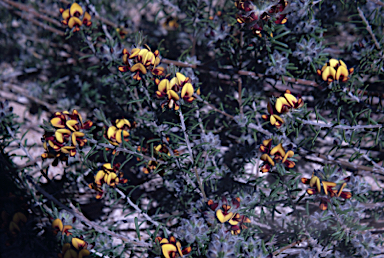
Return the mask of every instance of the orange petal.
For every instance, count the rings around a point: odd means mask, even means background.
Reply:
[[[352,194],[349,192],[341,192],[340,195],[341,198],[348,199],[352,197]]]
[[[323,210],[327,210],[328,204],[327,202],[322,200],[320,204],[320,209]]]
[[[68,236],[72,234],[68,231],[73,228],[71,225],[64,225],[63,230],[62,231],[64,235],[64,233]]]

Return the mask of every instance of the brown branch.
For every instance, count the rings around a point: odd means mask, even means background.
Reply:
[[[49,17],[45,15],[38,13],[34,8],[21,3],[14,2],[10,0],[0,0],[23,11],[30,13],[39,18],[46,21],[56,25],[56,26],[60,27],[62,26],[60,22]]]
[[[35,189],[42,194],[48,199],[54,203],[61,208],[67,211],[73,215],[78,219],[89,226],[102,233],[105,233],[122,240],[138,246],[148,247],[151,245],[150,244],[132,239],[129,238],[129,236],[124,236],[122,235],[109,230],[109,229],[103,227],[96,223],[91,221],[88,219],[72,205],[71,204],[72,208],[73,209],[69,208],[59,201],[53,196],[40,187],[39,185],[34,182],[32,178],[28,175],[27,174],[26,178],[30,184],[32,184]]]
[[[365,17],[363,12],[362,11],[358,6],[357,9],[360,17],[366,25],[366,30],[368,31],[372,38],[374,42],[377,49],[380,50],[381,48],[379,43],[376,38],[375,34],[374,34],[370,25],[368,21]]]
[[[274,252],[273,251],[273,256],[276,256],[280,254],[284,251],[293,247],[296,245],[297,245],[306,240],[307,240],[307,237],[305,237],[292,243],[286,246],[281,248]]]
[[[369,0],[369,1],[379,5],[382,6],[384,6],[384,3],[379,0]]]
[[[25,13],[22,13],[18,11],[14,11],[14,13],[18,15],[22,18],[27,20],[38,26],[39,26],[60,36],[65,36],[65,33],[50,26],[44,23],[38,21],[29,16],[26,16]]]
[[[225,112],[220,110],[208,102],[209,101],[204,100],[199,96],[195,94],[194,95],[197,99],[210,107],[217,112],[218,112],[234,120],[235,119],[234,116],[231,115]]]
[[[242,82],[241,78],[238,78],[238,95],[239,93],[238,100],[240,112],[241,117],[243,117],[244,113],[243,114],[242,98]]]
[[[7,89],[15,92],[20,94],[24,96],[30,100],[34,102],[43,106],[44,106],[50,110],[54,110],[55,108],[56,107],[52,105],[43,101],[38,98],[26,94],[25,89],[22,88],[16,85],[8,83],[2,83],[3,87],[1,88],[7,88]]]

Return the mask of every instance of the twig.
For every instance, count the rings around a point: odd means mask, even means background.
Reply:
[[[225,112],[220,110],[208,102],[209,101],[204,100],[199,96],[195,94],[194,93],[194,97],[195,97],[200,101],[207,105],[217,112],[218,112],[234,120],[235,119],[234,116],[231,115]]]
[[[18,3],[13,1],[7,0],[0,0],[23,11],[26,12],[30,13],[39,18],[46,21],[54,24],[59,27],[61,27],[62,26],[60,22],[49,17],[45,15],[38,13],[33,7],[25,5],[26,4]]]
[[[147,220],[151,222],[151,223],[157,227],[159,226],[159,223],[153,220],[148,214],[143,212],[137,205],[132,202],[132,200],[119,189],[117,188],[115,188],[115,191],[119,193],[122,197],[128,201],[128,202],[138,213],[143,215],[146,219]],[[166,231],[169,236],[172,233],[167,229],[165,228]]]
[[[56,107],[39,99],[39,98],[34,97],[27,94],[26,93],[25,89],[22,88],[16,85],[8,83],[4,83],[3,86],[9,90],[11,90],[23,95],[24,96],[32,101],[45,107],[50,110],[54,110]]]
[[[239,93],[238,100],[240,112],[241,117],[243,117],[244,113],[243,114],[242,98],[242,80],[240,76],[238,79],[238,95]]]
[[[335,129],[354,130],[371,129],[376,128],[380,128],[384,127],[380,124],[372,125],[357,125],[353,126],[343,125],[335,125],[331,124],[321,123],[314,121],[303,120],[299,118],[295,118],[299,121],[304,124],[315,125],[313,126],[318,126],[321,128],[331,128]]]
[[[194,162],[193,154],[189,137],[186,131],[186,128],[183,115],[180,107],[179,111],[180,121],[181,119],[181,124],[187,146],[190,156],[191,161],[193,166],[194,166],[195,175],[201,191],[203,195],[204,202],[207,202],[207,198],[202,183],[195,165]]]
[[[380,50],[381,48],[379,43],[376,38],[368,21],[365,17],[363,12],[362,11],[358,6],[357,9],[359,13],[359,15],[363,21],[366,25],[366,30],[368,31],[372,38],[374,42],[377,49]]]
[[[38,21],[29,16],[26,16],[25,14],[18,11],[14,11],[14,13],[27,20],[38,26],[39,26],[60,36],[65,36],[65,33],[50,26],[44,23]]]
[[[292,243],[286,246],[281,248],[274,252],[273,251],[273,256],[277,256],[278,255],[284,251],[293,247],[296,245],[297,245],[306,240],[307,240],[307,237],[305,237]]]
[[[375,168],[380,171],[384,173],[384,168],[379,165],[370,158],[367,154],[363,154],[363,156],[362,154],[363,158],[372,163],[374,167]],[[360,153],[362,153],[359,151],[361,150],[355,147],[354,150]]]
[[[379,5],[384,6],[384,3],[379,0],[369,0],[369,1]]]
[[[114,150],[130,154],[143,158],[150,161],[155,161],[160,164],[164,164],[165,162],[161,160],[158,160],[154,158],[148,156],[141,153],[132,151],[119,147],[117,147],[111,144],[101,143],[100,144],[97,140],[91,139],[88,138],[87,140],[92,143],[97,145],[98,146],[102,147],[100,148],[105,148],[114,149]]]

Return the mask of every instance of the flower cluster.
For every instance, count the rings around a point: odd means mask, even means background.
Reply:
[[[176,239],[173,235],[169,239],[160,237],[156,237],[156,241],[160,244],[162,252],[165,258],[173,258],[181,256],[182,257],[187,254],[189,254],[192,250],[190,246],[183,249],[182,250],[181,244],[178,240],[177,242]]]
[[[283,118],[276,114],[275,113],[283,114],[288,112],[292,109],[297,109],[303,106],[304,102],[300,96],[297,97],[293,96],[289,90],[286,90],[286,91],[283,96],[281,96],[277,99],[275,103],[274,108],[272,107],[271,103],[268,103],[268,113],[271,115],[262,115],[263,119],[268,121],[269,120],[272,125],[276,126],[276,128],[280,128],[284,122]]]
[[[236,0],[235,5],[240,12],[237,16],[237,20],[239,24],[245,23],[250,24],[250,27],[254,34],[261,35],[261,31],[263,30],[263,26],[265,22],[268,22],[272,15],[276,16],[275,24],[283,24],[287,22],[286,15],[282,13],[289,3],[285,0],[279,0],[276,4],[276,1],[262,1],[240,0]]]
[[[107,163],[103,164],[102,169],[97,172],[94,178],[94,182],[90,184],[89,185],[90,188],[96,190],[97,192],[96,199],[101,199],[104,193],[102,189],[103,184],[107,184],[111,187],[115,187],[115,186],[120,183],[124,183],[123,184],[128,182],[128,180],[123,178],[123,172],[118,172],[119,168],[120,168],[120,164],[116,164],[115,163],[113,167],[110,163]]]
[[[115,146],[119,146],[122,142],[123,141],[128,141],[129,131],[130,129],[135,128],[136,124],[134,121],[132,125],[127,119],[124,118],[120,119],[116,119],[114,124],[108,127],[106,131],[104,136],[110,143],[111,144]]]
[[[87,141],[87,139],[84,139],[85,134],[80,130],[87,130],[91,128],[94,123],[88,120],[84,124],[81,116],[77,110],[73,110],[72,115],[68,111],[58,112],[54,113],[54,114],[50,120],[50,123],[54,130],[47,131],[47,129],[44,134],[42,139],[44,148],[46,152],[42,154],[42,158],[55,158],[53,165],[57,165],[58,160],[64,161],[68,161],[68,155],[72,157],[76,155],[76,146],[83,147]]]
[[[124,65],[118,67],[119,71],[124,72],[130,71],[130,72],[134,73],[133,79],[140,81],[144,77],[142,76],[147,74],[147,70],[151,71],[152,75],[157,75],[159,76],[164,74],[165,68],[158,66],[161,60],[159,50],[152,52],[149,46],[145,45],[145,48],[133,48],[130,54],[127,49],[123,49],[123,55],[122,59]]]
[[[58,258],[82,258],[87,256],[90,255],[90,251],[86,249],[88,244],[83,240],[78,238],[72,238],[72,242],[71,240],[72,245],[69,243],[65,243],[62,248],[62,253],[58,254]]]
[[[248,227],[243,224],[245,223],[249,223],[251,222],[249,218],[236,212],[230,211],[232,207],[229,205],[227,200],[224,196],[222,199],[222,204],[221,208],[217,209],[220,203],[216,203],[212,201],[214,200],[208,200],[207,204],[211,210],[215,211],[216,216],[217,220],[221,223],[225,223],[227,222],[231,225],[230,230],[232,235],[236,235],[240,234],[242,229],[246,229]],[[240,198],[236,198],[232,199],[232,204],[237,210],[240,206]]]
[[[21,231],[20,227],[27,222],[27,217],[21,212],[16,212],[13,216],[11,221],[8,220],[8,217],[6,212],[4,211],[2,211],[1,216],[2,221],[2,225],[0,226],[5,227],[7,223],[8,222],[9,222],[8,227],[9,232],[12,237],[16,237],[19,231],[20,232]]]
[[[67,236],[71,235],[72,233],[68,232],[73,228],[71,225],[64,225],[61,219],[60,218],[56,218],[52,223],[52,227],[54,228],[54,232],[55,236],[59,231],[63,235],[65,234]]]
[[[181,98],[188,102],[192,102],[195,98],[193,97],[194,91],[194,87],[192,86],[190,78],[178,72],[177,72],[175,77],[170,80],[166,78],[161,80],[157,79],[155,81],[158,87],[156,94],[160,99],[164,97],[168,99],[162,103],[162,108],[166,105],[171,109],[179,110],[179,105],[177,101]]]
[[[329,182],[321,179],[317,176],[316,176],[314,171],[311,178],[310,179],[306,178],[301,178],[301,182],[305,184],[309,184],[310,188],[307,189],[307,193],[310,195],[321,194],[325,194],[327,197],[319,197],[321,201],[320,205],[320,209],[322,210],[326,210],[330,201],[328,197],[342,197],[340,198],[348,199],[352,197],[352,194],[349,192],[344,192],[343,190],[346,185],[346,182],[349,181],[349,177],[344,179],[345,182],[341,184],[338,190],[334,189],[332,189],[338,185],[334,182]]]
[[[88,12],[84,12],[83,8],[78,4],[77,3],[73,3],[70,7],[70,8],[66,9],[60,8],[60,12],[62,15],[63,20],[62,21],[63,24],[68,26],[70,29],[74,28],[73,32],[79,31],[81,26],[84,25],[88,27],[92,25],[91,18],[90,14]]]
[[[146,147],[141,147],[140,145],[137,149],[139,153],[140,152],[147,154],[145,155],[150,155],[153,153],[153,158],[157,159],[155,160],[150,160],[147,164],[145,168],[144,166],[142,169],[145,174],[148,174],[156,170],[156,169],[159,165],[159,163],[157,160],[165,161],[163,155],[171,156],[171,154],[168,148],[165,144],[158,144],[153,147],[153,152],[150,149],[150,145],[146,143]],[[165,172],[162,168],[159,171],[159,175],[163,176]],[[177,155],[179,154],[178,150],[173,150],[174,154]],[[138,161],[140,161],[140,158],[137,158]]]
[[[348,76],[352,74],[354,70],[354,68],[352,68],[348,69],[346,64],[341,60],[334,59],[332,58],[323,66],[321,70],[319,69],[317,70],[317,74],[321,76],[323,80],[329,83],[333,82],[335,80],[345,82],[350,78]]]
[[[265,173],[270,171],[277,161],[281,161],[287,168],[292,168],[295,166],[295,162],[292,161],[288,159],[294,156],[294,152],[291,150],[285,151],[285,150],[281,143],[276,146],[272,148],[272,139],[268,139],[263,141],[260,147],[260,151],[264,152],[264,155],[263,153],[260,159],[264,161],[264,165],[261,168],[261,172]]]

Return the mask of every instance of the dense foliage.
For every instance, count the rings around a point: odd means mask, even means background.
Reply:
[[[247,0],[225,1],[218,0],[80,1],[24,1],[0,0],[0,80],[0,154],[2,182],[0,186],[1,253],[8,257],[145,257],[320,257],[374,257],[384,252],[382,235],[384,170],[383,100],[384,58],[383,25],[384,3],[379,0],[358,1],[304,0]],[[26,106],[30,119],[21,119],[13,106],[19,107]],[[32,130],[42,141],[35,141],[31,135]],[[17,249],[21,246],[29,246],[24,252]]]

